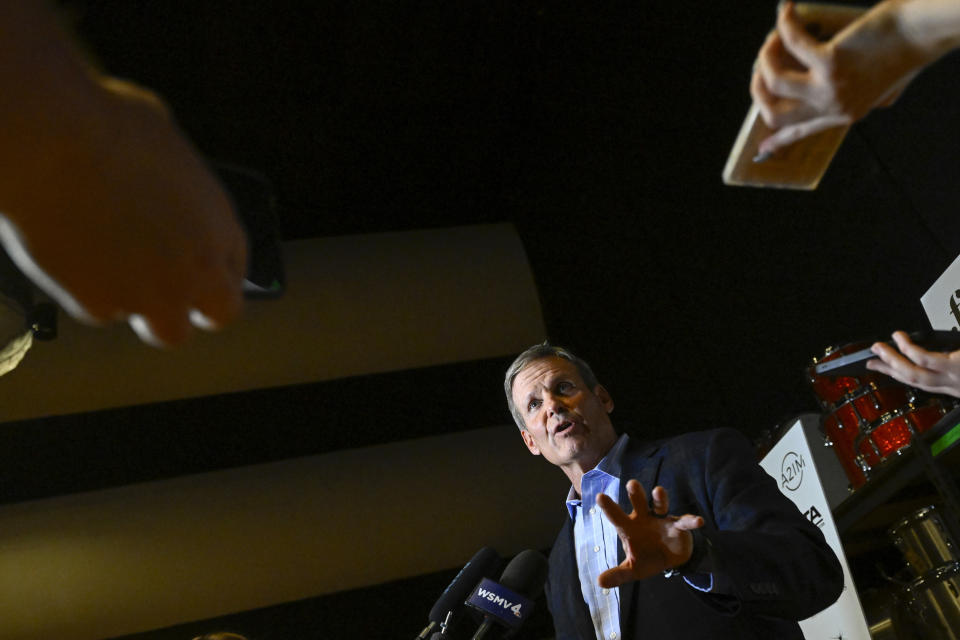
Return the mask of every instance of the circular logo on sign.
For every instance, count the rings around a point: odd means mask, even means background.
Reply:
[[[800,485],[802,481],[804,464],[803,458],[794,452],[790,451],[783,458],[781,465],[781,486],[786,489],[792,491],[796,490]]]

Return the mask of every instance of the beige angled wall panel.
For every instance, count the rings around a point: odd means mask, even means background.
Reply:
[[[528,453],[514,425],[508,425],[323,455],[10,505],[0,507],[0,637],[4,640],[92,640],[113,637],[461,566],[482,546],[490,545],[507,557],[525,548],[541,549],[550,546],[565,512],[563,502],[568,483],[559,470]],[[395,630],[412,638],[420,629]]]
[[[240,321],[219,334],[197,335],[185,346],[167,351],[145,347],[125,325],[96,330],[61,317],[59,338],[49,343],[36,342],[17,369],[0,378],[0,422],[332,379],[514,354],[545,337],[544,325],[532,275],[518,235],[509,223],[293,241],[284,245],[289,291],[279,300],[249,302]]]

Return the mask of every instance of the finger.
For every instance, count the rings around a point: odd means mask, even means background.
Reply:
[[[634,479],[630,479],[627,484],[627,489],[628,497],[633,508],[634,513],[639,514],[647,514],[651,511],[648,503],[646,494],[640,483]]]
[[[686,514],[681,516],[674,522],[674,526],[678,529],[686,531],[689,531],[703,527],[705,523],[703,517],[690,514]]]
[[[757,61],[757,71],[761,76],[768,90],[776,97],[805,98],[809,95],[810,73],[784,48],[782,40],[775,35],[764,44]]]
[[[626,526],[630,521],[629,517],[612,498],[604,494],[598,494],[596,501],[607,518],[614,526],[622,528]]]
[[[873,371],[887,375],[905,384],[935,393],[952,393],[948,384],[948,379],[941,369],[946,366],[945,357],[938,354],[929,354],[937,359],[934,367],[927,368],[919,366],[896,350],[884,343],[877,343],[871,348],[879,359],[867,361],[867,368]],[[910,340],[904,333],[902,340]],[[920,349],[911,342],[906,346],[913,345],[916,349]]]
[[[767,126],[773,129],[779,129],[786,126],[814,118],[818,115],[817,110],[811,105],[805,102],[793,99],[778,97],[769,92],[763,82],[762,78],[759,74],[755,74],[751,86],[751,93],[763,119]]]
[[[771,136],[761,142],[758,146],[759,153],[771,153],[788,146],[799,140],[833,127],[842,126],[852,123],[851,117],[840,114],[832,114],[784,127]]]
[[[171,122],[173,118],[170,108],[158,94],[147,88],[117,77],[105,75],[100,75],[97,80],[101,87],[109,92],[126,99],[138,102],[153,109],[160,115]]]
[[[871,351],[883,361],[889,363],[899,360],[906,361],[902,354],[890,345],[884,342],[875,342],[871,347]]]
[[[820,44],[807,32],[795,13],[793,2],[786,2],[779,13],[777,20],[777,31],[786,51],[807,68],[819,68],[822,64],[822,57],[820,53]]]
[[[810,119],[818,115],[817,110],[811,105],[803,101],[775,96],[766,88],[761,75],[757,71],[751,81],[751,94],[765,123],[772,129],[778,129],[785,126]]]
[[[241,279],[225,270],[218,270],[209,273],[199,281],[195,282],[190,294],[190,320],[193,325],[204,330],[217,330],[235,320],[242,310],[243,303]]]
[[[908,376],[913,377],[918,369],[915,364],[891,346],[883,342],[879,342],[872,345],[871,350],[878,358],[867,361],[867,368],[887,375],[891,375],[899,379],[903,376]]]
[[[659,516],[664,516],[668,513],[669,507],[669,496],[667,491],[662,486],[658,486],[653,489],[651,494],[654,513]]]
[[[759,110],[761,117],[767,125],[772,128],[776,128],[774,123],[775,107],[779,99],[769,91],[763,81],[761,74],[755,70],[752,76],[750,86],[750,94]]]
[[[191,328],[185,312],[180,319],[172,316],[150,317],[140,314],[134,314],[129,317],[128,323],[142,341],[154,347],[161,348],[175,346],[184,343],[191,333]]]
[[[911,364],[897,365],[892,365],[879,360],[871,360],[866,363],[868,369],[891,377],[905,384],[931,393],[946,394],[957,396],[958,392],[956,387],[950,383],[949,379],[946,375],[917,367]]]
[[[871,346],[871,350],[879,359],[868,360],[867,364],[868,368],[890,375],[889,371],[899,371],[907,373],[916,368],[914,364],[892,346],[882,342],[877,342]]]
[[[28,249],[24,238],[18,227],[11,221],[0,213],[0,245],[14,263],[32,282],[49,296],[72,317],[82,322],[93,325],[99,325],[111,321],[116,313],[116,309],[95,299],[87,299],[82,302],[38,264]]]
[[[622,566],[619,566],[605,571],[598,576],[598,585],[602,588],[608,589],[618,587],[634,579],[630,570]]]
[[[871,359],[866,362],[866,369],[892,377],[892,368],[882,360],[878,359]]]
[[[893,339],[901,353],[918,366],[923,368],[937,370],[941,369],[939,361],[945,358],[942,354],[931,352],[915,344],[906,333],[902,331],[897,331],[892,334]]]

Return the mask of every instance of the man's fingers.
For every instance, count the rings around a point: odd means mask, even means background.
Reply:
[[[647,514],[649,510],[646,493],[640,483],[634,479],[630,479],[626,486],[628,497],[635,513],[642,514]]]
[[[653,489],[651,495],[652,499],[653,511],[658,516],[664,516],[668,513],[669,507],[669,497],[667,491],[662,486],[658,486]]]
[[[618,587],[625,583],[634,579],[630,570],[621,566],[618,566],[603,572],[598,577],[598,585],[603,588],[613,588]]]
[[[597,503],[610,522],[616,527],[623,528],[629,522],[630,518],[613,499],[603,493],[597,495]]]
[[[701,516],[697,516],[690,514],[686,514],[681,516],[675,521],[674,526],[678,529],[686,531],[689,531],[703,527],[705,522]]]

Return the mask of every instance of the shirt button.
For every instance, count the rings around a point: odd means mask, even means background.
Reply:
[[[594,552],[598,552],[600,551],[600,547],[598,546],[596,546],[593,548]]]
[[[596,508],[594,507],[589,510],[589,514],[594,515],[596,511]]]
[[[609,589],[606,589],[606,588],[602,590],[603,595],[609,595]]]
[[[615,632],[611,632],[609,635],[610,640],[616,640],[617,636],[617,633]]]

